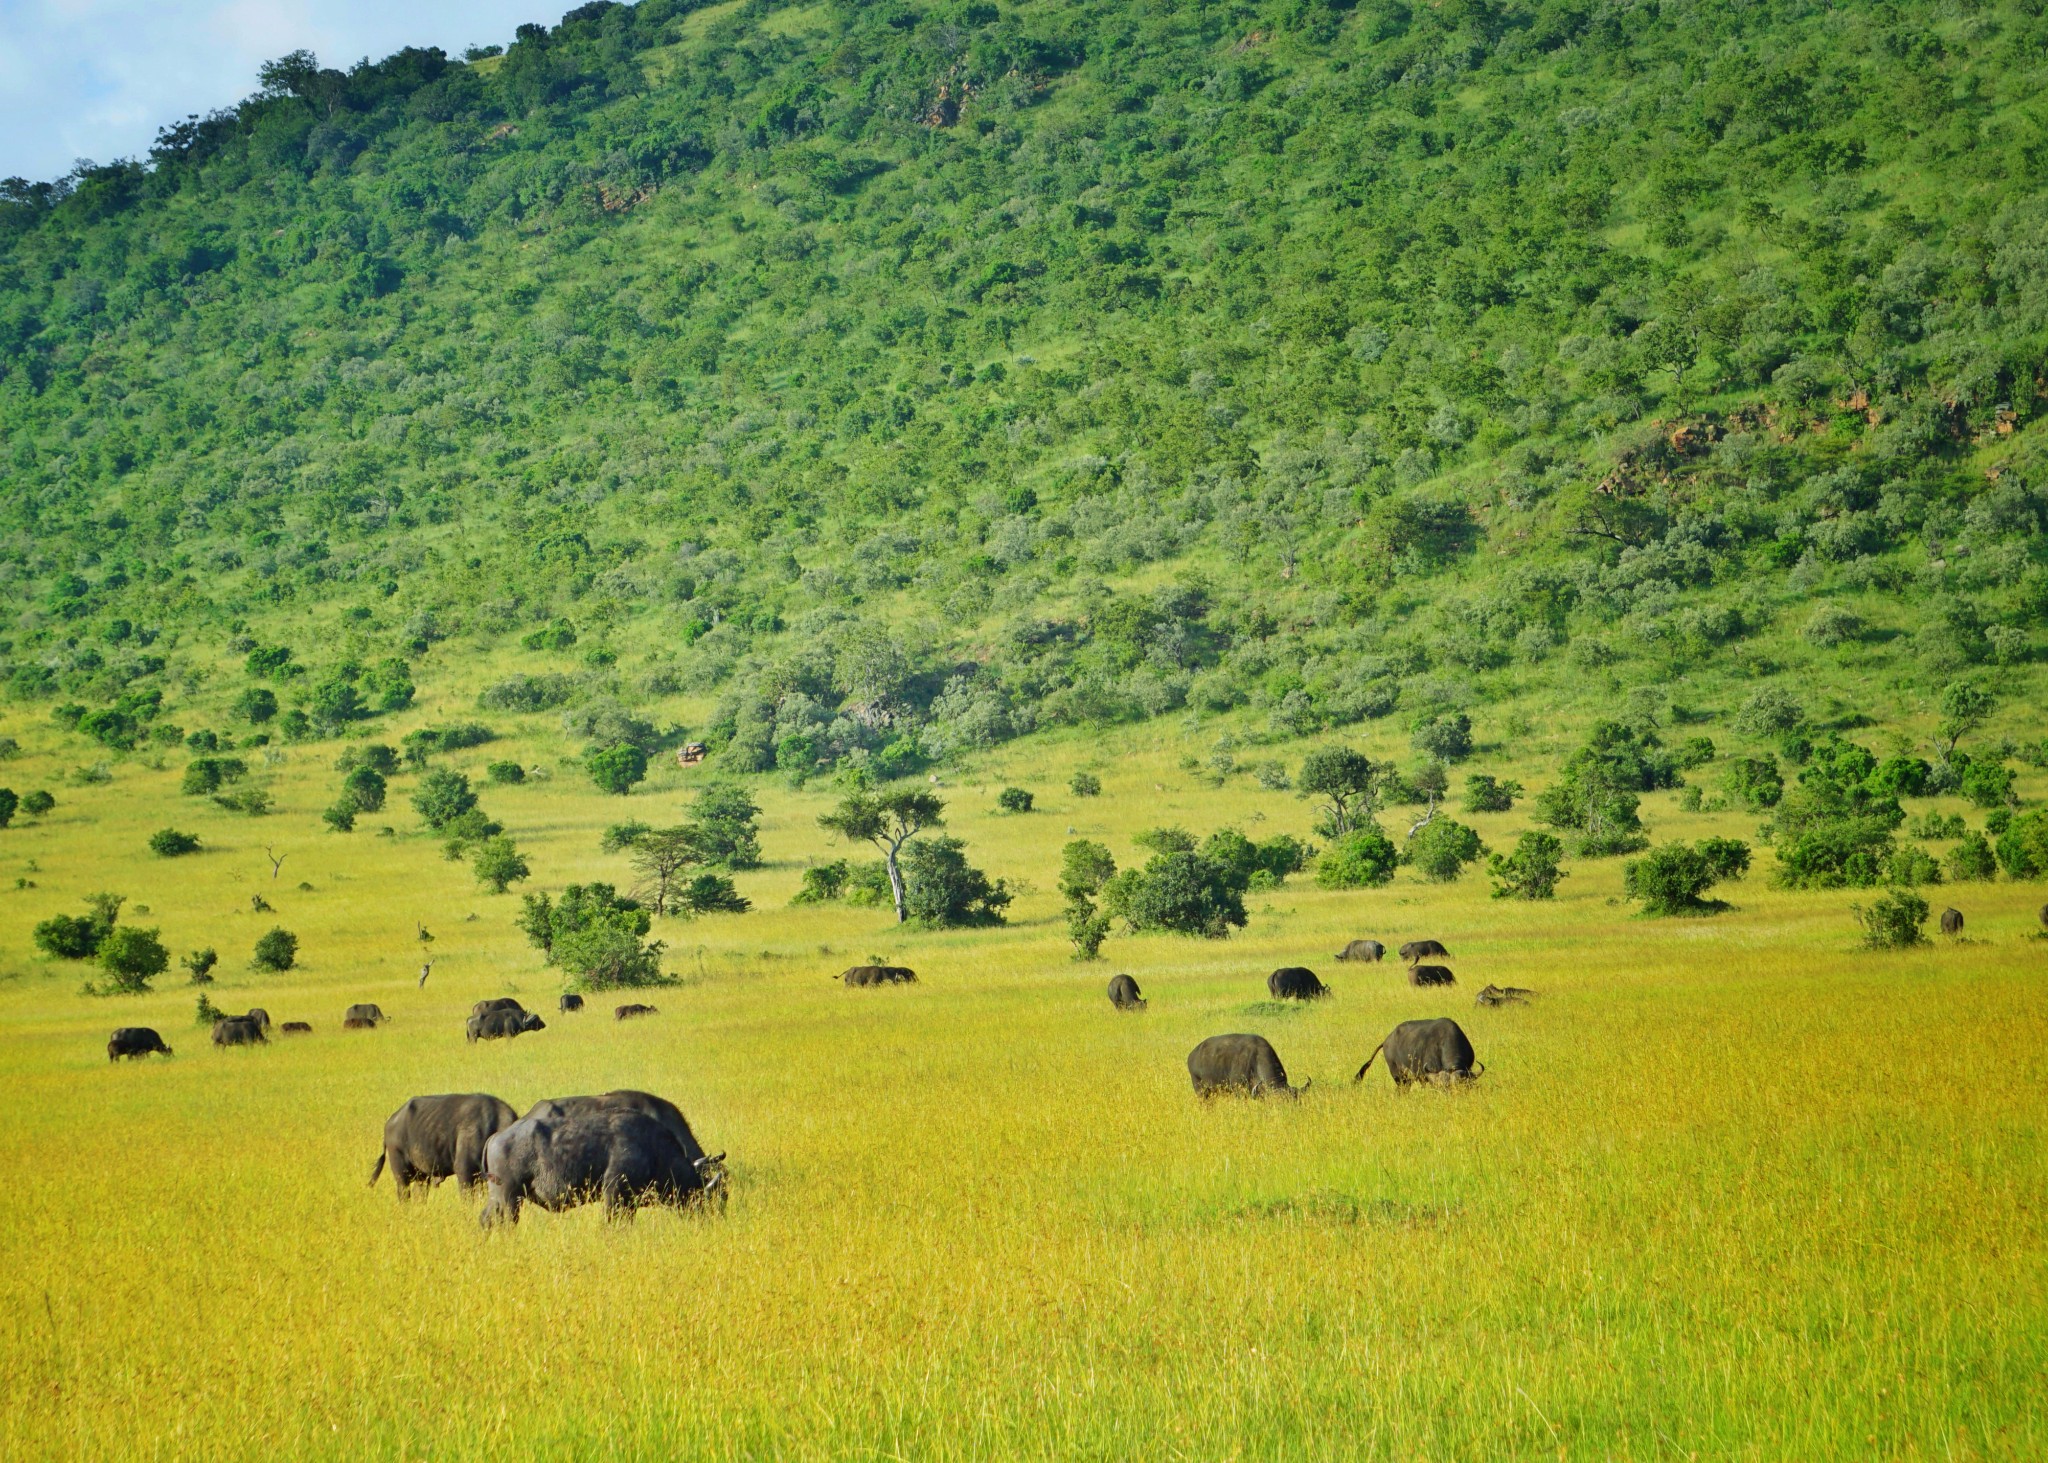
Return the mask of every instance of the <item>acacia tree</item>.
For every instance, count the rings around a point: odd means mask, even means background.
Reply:
[[[1364,754],[1344,746],[1327,746],[1308,753],[1296,782],[1302,796],[1321,799],[1323,806],[1318,815],[1317,830],[1325,838],[1340,839],[1373,815],[1376,768]]]
[[[836,809],[819,817],[819,826],[848,839],[869,842],[882,853],[892,892],[895,911],[899,924],[907,920],[904,878],[899,867],[899,856],[904,844],[924,830],[943,826],[943,801],[934,794],[912,786],[891,790],[853,792]]]
[[[666,915],[679,899],[685,871],[705,861],[700,842],[692,825],[645,832],[632,845],[631,864],[641,881],[634,889],[634,897],[645,902],[657,916]]]

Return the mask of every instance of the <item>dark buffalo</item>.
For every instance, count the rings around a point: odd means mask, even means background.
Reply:
[[[492,1137],[486,1147],[487,1198],[481,1218],[483,1225],[515,1224],[525,1201],[558,1212],[601,1198],[608,1219],[631,1219],[637,1208],[654,1203],[679,1208],[724,1187],[723,1157],[691,1156],[666,1125],[647,1112],[629,1109],[537,1112]]]
[[[342,1024],[342,1030],[374,1030],[378,1023],[373,1020],[363,1017],[351,1016],[345,1018]]]
[[[1328,989],[1310,969],[1303,967],[1282,967],[1272,972],[1268,979],[1268,990],[1275,999],[1309,1000],[1320,999],[1329,993]]]
[[[1943,935],[1952,938],[1959,937],[1963,931],[1965,922],[1962,912],[1950,906],[1943,910],[1939,918],[1940,929]]]
[[[1406,942],[1399,947],[1399,955],[1403,960],[1413,964],[1427,957],[1450,959],[1448,950],[1438,941],[1431,939]]]
[[[674,1103],[650,1093],[634,1090],[616,1090],[593,1096],[575,1096],[542,1100],[527,1111],[524,1118],[579,1116],[616,1112],[635,1112],[654,1120],[672,1136],[693,1165],[704,1156],[704,1151],[679,1108]]]
[[[1366,939],[1357,939],[1349,942],[1335,957],[1338,961],[1350,961],[1376,963],[1382,959],[1386,949],[1382,942]]]
[[[515,1037],[525,1032],[545,1030],[545,1022],[536,1015],[528,1012],[499,1009],[471,1016],[465,1026],[469,1042]]]
[[[1447,1018],[1408,1021],[1397,1026],[1358,1070],[1353,1082],[1361,1081],[1380,1051],[1386,1052],[1388,1070],[1401,1091],[1417,1081],[1429,1081],[1440,1085],[1473,1080],[1483,1073],[1483,1064],[1475,1065],[1472,1044],[1457,1023]]]
[[[505,1010],[521,1012],[525,1009],[517,999],[508,997],[477,1001],[472,1008],[472,1016],[481,1016],[494,1011]]]
[[[584,999],[580,994],[568,993],[561,996],[559,1002],[559,1011],[564,1013],[581,1012],[584,1008]]]
[[[303,1021],[290,1021],[282,1023],[278,1029],[285,1034],[309,1034],[312,1030],[310,1023]]]
[[[262,1008],[253,1008],[241,1018],[255,1023],[266,1032],[271,1028],[272,1022],[268,1012]]]
[[[374,1186],[388,1164],[401,1202],[418,1187],[422,1198],[429,1187],[452,1175],[465,1192],[483,1179],[487,1140],[517,1121],[517,1114],[509,1104],[489,1094],[450,1094],[414,1097],[390,1116],[383,1129],[383,1151],[373,1166],[368,1183]]]
[[[1409,968],[1408,977],[1410,985],[1419,987],[1456,985],[1456,979],[1452,971],[1447,967],[1439,965],[1414,965]]]
[[[1496,1007],[1511,1004],[1523,1004],[1534,998],[1537,993],[1530,989],[1514,987],[1500,987],[1490,984],[1478,993],[1474,1004],[1485,1007]]]
[[[173,1055],[172,1049],[165,1044],[156,1029],[144,1027],[122,1027],[113,1031],[106,1047],[110,1062],[124,1057],[135,1058],[154,1053],[160,1053],[166,1056]]]
[[[1309,1082],[1298,1089],[1289,1086],[1285,1070],[1273,1047],[1264,1037],[1250,1034],[1229,1034],[1207,1038],[1191,1052],[1187,1064],[1196,1095],[1206,1097],[1219,1092],[1239,1092],[1258,1097],[1272,1093],[1294,1096],[1309,1089]]]
[[[361,1003],[348,1006],[344,1016],[344,1023],[359,1019],[373,1025],[389,1020],[379,1006],[373,1003]]]
[[[262,1025],[247,1017],[229,1017],[217,1021],[213,1026],[211,1038],[214,1045],[223,1047],[227,1046],[268,1043]]]
[[[914,971],[906,967],[883,965],[862,965],[849,968],[840,977],[848,987],[863,987],[899,983],[914,983],[917,978]]]
[[[645,1017],[658,1013],[658,1008],[648,1004],[631,1003],[618,1006],[615,1010],[615,1020],[621,1021]]]
[[[1116,974],[1108,984],[1107,993],[1110,1001],[1118,1010],[1132,1010],[1143,1009],[1148,1003],[1142,996],[1137,982],[1129,974]]]

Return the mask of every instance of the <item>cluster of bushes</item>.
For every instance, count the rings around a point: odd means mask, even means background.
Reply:
[[[524,895],[518,925],[531,944],[542,953],[547,964],[563,969],[578,987],[594,990],[672,984],[675,978],[664,973],[659,962],[665,943],[647,940],[653,915],[633,898],[619,896],[611,884],[571,884],[557,899],[545,893]]]
[[[87,993],[99,995],[140,994],[150,991],[150,982],[168,968],[171,956],[160,939],[160,930],[118,923],[125,896],[103,892],[87,897],[85,915],[54,915],[34,926],[33,937],[36,946],[52,957],[74,961],[95,961],[101,979],[86,982]],[[250,964],[255,971],[276,972],[290,969],[296,964],[298,941],[294,934],[277,926],[255,941]],[[180,960],[194,984],[210,983],[218,957],[210,947],[191,952]]]

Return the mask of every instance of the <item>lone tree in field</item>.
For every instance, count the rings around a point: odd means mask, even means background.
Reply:
[[[495,893],[504,894],[511,883],[527,879],[530,875],[530,867],[510,836],[498,834],[486,838],[475,846],[471,856],[472,869],[479,882]]]
[[[1373,763],[1359,751],[1341,746],[1317,748],[1305,758],[1296,783],[1302,796],[1321,800],[1316,826],[1319,835],[1336,841],[1354,830],[1373,813],[1376,770]]]
[[[1722,901],[1709,901],[1703,896],[1718,882],[1739,878],[1749,869],[1751,849],[1739,840],[1708,838],[1689,846],[1677,842],[1652,850],[1641,859],[1629,861],[1623,869],[1626,898],[1642,903],[1645,915],[1662,916],[1709,912],[1726,907]]]
[[[1995,707],[1996,699],[1991,693],[1970,682],[1956,682],[1945,688],[1940,697],[1938,733],[1943,739],[1942,759],[1945,763],[1953,761],[1957,745],[1962,738],[1981,728]]]
[[[108,932],[100,944],[96,957],[106,979],[95,991],[100,994],[139,994],[148,992],[150,981],[168,967],[170,957],[155,928],[145,929],[134,926],[117,926]]]
[[[291,969],[296,963],[298,940],[295,934],[280,927],[275,927],[257,939],[251,961],[252,968],[272,972],[281,972]]]
[[[1112,853],[1105,845],[1088,840],[1073,840],[1063,848],[1059,888],[1066,901],[1066,916],[1070,938],[1075,946],[1075,960],[1086,961],[1097,959],[1111,922],[1108,916],[1099,912],[1096,901],[1104,886],[1118,873]]]
[[[848,795],[835,810],[818,818],[820,826],[845,838],[869,842],[882,853],[899,924],[907,920],[905,885],[899,858],[904,845],[924,830],[943,826],[944,802],[931,792],[908,786],[884,791],[861,790]]]
[[[649,760],[644,750],[627,741],[592,752],[586,759],[586,767],[596,785],[605,792],[622,796],[629,794],[632,788],[645,779]]]
[[[1566,875],[1558,868],[1563,843],[1555,835],[1539,832],[1524,832],[1511,855],[1493,854],[1489,859],[1488,872],[1493,882],[1492,897],[1532,900],[1554,899],[1557,881]]]
[[[633,897],[649,906],[656,916],[667,915],[678,902],[686,872],[705,862],[702,849],[692,827],[685,825],[661,830],[649,830],[639,835],[631,845],[631,865],[640,879],[633,892]]]

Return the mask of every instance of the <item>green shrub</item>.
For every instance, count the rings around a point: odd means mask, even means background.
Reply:
[[[323,811],[322,816],[323,822],[330,828],[339,832],[353,832],[358,809],[352,799],[343,797]]]
[[[739,894],[731,879],[722,875],[706,872],[698,874],[681,885],[676,897],[677,912],[689,916],[716,913],[744,913],[752,907],[751,902]]]
[[[1725,775],[1725,786],[1730,798],[1752,813],[1761,812],[1776,806],[1783,796],[1783,778],[1775,758],[1767,754],[1759,757],[1741,757],[1731,760]]]
[[[654,831],[651,825],[640,821],[629,821],[609,826],[600,837],[600,850],[609,853],[615,853],[631,849],[644,837]]]
[[[0,787],[0,828],[8,827],[20,803],[20,797],[10,788]]]
[[[1703,898],[1715,884],[1740,877],[1749,869],[1750,848],[1738,840],[1708,838],[1689,846],[1678,842],[1657,848],[1623,866],[1625,897],[1642,904],[1645,915],[1664,916],[1703,912],[1725,907],[1724,903]]]
[[[518,926],[549,964],[565,969],[577,985],[591,989],[674,984],[674,978],[660,970],[661,941],[645,942],[653,916],[635,900],[618,896],[610,884],[569,885],[558,901],[543,893],[524,895]]]
[[[1449,819],[1436,818],[1418,830],[1408,844],[1408,858],[1418,872],[1431,881],[1443,883],[1455,881],[1467,865],[1477,860],[1485,850],[1475,830]]]
[[[502,760],[492,762],[487,769],[487,777],[490,782],[497,785],[517,785],[526,781],[526,770],[520,762],[513,760]]]
[[[1445,763],[1454,763],[1469,757],[1473,749],[1470,718],[1462,712],[1424,717],[1415,725],[1410,742],[1416,750],[1432,760]]]
[[[57,915],[38,923],[33,929],[33,940],[37,947],[58,958],[77,960],[90,958],[96,953],[107,931],[90,918],[77,916]]]
[[[34,790],[21,796],[20,805],[21,811],[31,816],[40,817],[52,811],[56,805],[55,797],[46,790]]]
[[[1099,778],[1093,773],[1082,771],[1074,774],[1069,785],[1071,793],[1078,797],[1093,797],[1101,795],[1101,784]]]
[[[1247,922],[1242,896],[1243,888],[1234,869],[1191,850],[1174,850],[1155,854],[1141,868],[1126,870],[1109,879],[1102,888],[1104,914],[1123,919],[1133,932],[1161,931],[1220,939]]]
[[[187,971],[192,984],[210,984],[213,979],[212,973],[218,962],[217,952],[212,947],[203,947],[181,957],[180,963]]]
[[[152,852],[162,857],[177,857],[197,852],[201,846],[199,837],[171,828],[163,828],[149,838],[149,846]]]
[[[1489,774],[1474,773],[1467,776],[1463,807],[1466,812],[1509,812],[1523,789],[1518,781],[1499,779]]]
[[[167,968],[170,957],[159,937],[159,930],[131,926],[117,926],[106,933],[95,954],[106,979],[94,990],[101,994],[134,994],[148,992],[150,980]]]
[[[1013,899],[1001,880],[992,882],[965,860],[963,843],[956,838],[945,836],[912,840],[902,854],[906,914],[910,920],[929,928],[1004,924],[1003,910]]]
[[[799,889],[790,901],[792,905],[807,905],[828,903],[839,899],[846,890],[849,872],[848,860],[837,860],[826,864],[814,866],[803,871]]]
[[[1996,851],[1999,864],[2010,878],[2017,880],[2037,880],[2048,876],[2048,810],[2036,810],[2013,817],[1998,835]]]
[[[1002,788],[997,797],[997,805],[1003,811],[1009,813],[1022,813],[1032,811],[1034,804],[1034,795],[1028,790],[1013,786]]]
[[[1940,883],[1942,878],[1941,867],[1930,853],[1916,846],[1904,845],[1895,847],[1887,863],[1884,874],[1884,881],[1890,884],[1908,887]]]
[[[1993,808],[2012,805],[2016,802],[2014,772],[2002,763],[1986,758],[1977,758],[1970,761],[1961,771],[1958,789],[1964,797],[1980,808]]]
[[[359,766],[348,772],[343,780],[342,795],[351,802],[359,812],[370,813],[382,810],[387,798],[387,785],[384,777],[371,767]]]
[[[436,768],[424,773],[411,798],[412,805],[429,829],[441,830],[464,814],[476,808],[477,800],[467,777],[451,769]]]
[[[480,884],[498,894],[505,893],[511,883],[526,880],[530,875],[530,868],[511,838],[500,834],[486,837],[474,845],[470,857],[473,872]]]
[[[1996,875],[1997,861],[1992,846],[1982,833],[1969,831],[1951,848],[1943,859],[1943,870],[1949,880],[1956,882],[1982,882],[1992,880]]]
[[[630,743],[620,743],[591,752],[586,758],[586,766],[594,783],[605,792],[621,796],[628,795],[634,786],[644,780],[648,766],[648,754],[638,746]]]
[[[1521,834],[1512,855],[1493,854],[1488,863],[1488,872],[1492,882],[1492,897],[1540,900],[1554,899],[1557,881],[1566,875],[1558,868],[1563,843],[1554,835],[1532,831]]]
[[[181,783],[181,793],[193,796],[203,796],[215,794],[226,784],[238,781],[247,774],[247,764],[238,758],[205,757],[192,760],[186,768]]]
[[[1852,904],[1851,909],[1862,927],[1864,944],[1875,949],[1896,949],[1927,943],[1922,928],[1929,915],[1929,906],[1926,900],[1908,890],[1894,889],[1872,901],[1871,905]]]
[[[296,964],[299,941],[295,934],[280,927],[274,927],[256,940],[250,966],[259,971],[282,972],[291,969]]]
[[[1316,883],[1326,889],[1351,889],[1384,886],[1392,880],[1399,861],[1398,850],[1389,837],[1375,824],[1369,824],[1332,841],[1324,851],[1318,864]]]

